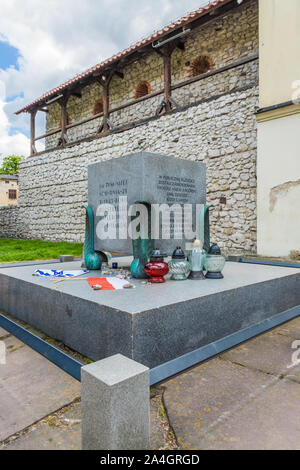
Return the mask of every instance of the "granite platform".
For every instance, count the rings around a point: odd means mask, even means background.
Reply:
[[[140,280],[133,281],[137,288],[130,290],[106,291],[93,291],[86,280],[66,281],[57,284],[46,278],[33,277],[34,266],[0,268],[0,310],[9,314],[41,330],[46,334],[93,360],[97,360],[120,353],[151,368],[195,350],[243,329],[261,322],[300,305],[300,269],[234,263],[228,262],[224,268],[224,280],[189,281],[177,282],[168,280],[162,285],[144,285]],[[67,270],[80,268],[80,262],[61,263],[60,268]],[[129,265],[130,260],[123,258],[118,260],[120,265]],[[92,272],[84,277],[99,277],[102,273]],[[58,268],[55,264],[44,265],[45,269]]]

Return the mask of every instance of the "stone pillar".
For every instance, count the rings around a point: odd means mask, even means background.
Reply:
[[[30,148],[30,156],[32,156],[37,153],[35,145],[35,120],[37,112],[36,108],[35,110],[31,111],[31,129]]]
[[[83,367],[82,372],[82,450],[138,450],[149,449],[150,443],[150,399],[149,368],[119,354]]]

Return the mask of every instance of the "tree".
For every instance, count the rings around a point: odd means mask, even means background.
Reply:
[[[0,169],[0,173],[5,174],[11,174],[11,175],[20,173],[19,172],[19,166],[21,161],[23,157],[14,155],[6,156],[3,160],[2,166]]]

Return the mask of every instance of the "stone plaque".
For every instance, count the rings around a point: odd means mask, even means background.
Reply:
[[[188,209],[193,215],[193,228],[196,232],[196,212],[198,204],[198,213],[206,202],[206,164],[164,155],[142,152],[90,165],[88,169],[88,197],[89,205],[93,210],[95,217],[95,249],[99,251],[109,251],[122,254],[132,253],[132,241],[128,233],[128,228],[132,220],[139,216],[139,212],[128,212],[131,206],[137,203],[147,203],[152,205],[152,229],[155,234],[155,246],[170,254],[180,244],[183,248],[186,242],[192,241],[193,237],[187,238],[184,232],[184,219]],[[105,223],[112,229],[113,236],[99,238],[100,226],[104,227]],[[170,208],[170,216],[159,213],[163,204],[166,208]],[[170,239],[168,239],[168,226],[170,233]]]

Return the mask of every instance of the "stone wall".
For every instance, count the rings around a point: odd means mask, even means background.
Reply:
[[[240,66],[206,78],[202,80],[177,88],[173,91],[172,96],[179,107],[191,105],[205,98],[225,93],[237,87],[242,88],[258,82],[258,61],[255,60]],[[156,111],[163,99],[163,94],[159,94],[158,96],[152,97],[144,101],[138,101],[127,107],[112,113],[110,118],[116,128],[136,121],[155,116]],[[68,137],[69,143],[75,142],[89,136],[95,136],[100,126],[102,118],[99,118],[68,130]],[[48,137],[48,146],[54,147],[59,135],[55,135]]]
[[[199,104],[123,132],[80,143],[71,147],[48,152],[29,158],[21,164],[20,183],[20,236],[24,238],[38,238],[52,240],[82,241],[84,234],[84,218],[80,207],[87,202],[87,168],[89,164],[143,150],[182,157],[195,161],[201,161],[207,164],[207,179],[208,203],[215,205],[212,215],[212,239],[231,252],[245,251],[256,252],[256,120],[254,114],[258,101],[258,88],[256,82],[243,90],[237,89],[214,99],[208,99]],[[226,204],[220,204],[220,198],[226,198]]]
[[[0,238],[19,238],[20,234],[19,227],[19,206],[5,206],[0,208]]]
[[[221,17],[193,30],[185,39],[185,50],[176,49],[172,55],[172,85],[177,85],[191,76],[191,66],[196,58],[205,54],[210,57],[216,69],[249,56],[258,52],[258,5],[256,0],[242,4],[238,9],[227,13]],[[140,82],[147,81],[150,85],[151,93],[161,91],[163,87],[163,58],[154,51],[153,52],[123,67],[124,79],[114,75],[110,87],[110,105],[112,110],[120,106],[133,101],[136,93],[136,89]],[[173,93],[173,97],[179,106],[195,103],[199,98],[214,94],[216,90],[220,93],[232,88],[240,81],[240,88],[252,80],[251,74],[256,74],[257,70],[256,65],[247,64],[241,68],[217,75],[185,87],[176,89]],[[93,115],[95,103],[102,99],[102,87],[96,83],[83,88],[81,100],[73,96],[69,100],[67,107],[68,115],[72,124],[80,121]],[[124,109],[112,112],[110,119],[116,127],[150,116],[153,116],[163,99],[163,94],[144,101],[135,103]],[[68,140],[72,142],[97,133],[101,124],[102,118],[97,119],[68,130]],[[61,112],[59,104],[55,103],[48,106],[47,122],[46,129],[50,131],[56,129],[60,126]],[[56,146],[61,133],[57,133],[46,138],[46,148],[52,148]]]
[[[258,59],[239,66],[176,88],[172,95],[178,105],[178,110],[154,120],[155,111],[162,100],[160,94],[144,101],[136,101],[130,106],[111,114],[111,119],[119,129],[105,137],[93,136],[101,122],[101,118],[67,131],[71,142],[82,138],[86,139],[61,149],[50,150],[27,159],[21,163],[19,205],[19,236],[23,238],[36,238],[52,240],[83,241],[85,218],[80,207],[87,202],[87,168],[89,164],[141,151],[155,152],[207,163],[207,203],[215,205],[212,214],[212,239],[228,252],[256,252],[256,156],[257,138],[255,112],[258,106]],[[201,55],[209,55],[217,68],[256,54],[258,50],[258,16],[257,1],[242,3],[238,9],[210,22],[187,36],[185,51],[176,50],[172,59],[173,67],[173,84],[178,84],[189,77],[191,64],[195,58]],[[132,100],[138,83],[145,80],[150,83],[152,93],[162,89],[162,61],[158,54],[154,53],[126,67],[124,71],[124,80],[114,76],[111,88],[111,106],[115,107]],[[82,99],[72,97],[69,102],[68,111],[72,122],[91,116],[96,99],[101,97],[99,85],[90,85],[83,90]],[[59,124],[60,113],[58,104],[52,104],[48,119],[48,130]],[[48,139],[50,147],[55,143],[57,135]],[[125,124],[129,127],[121,132],[120,127]]]

